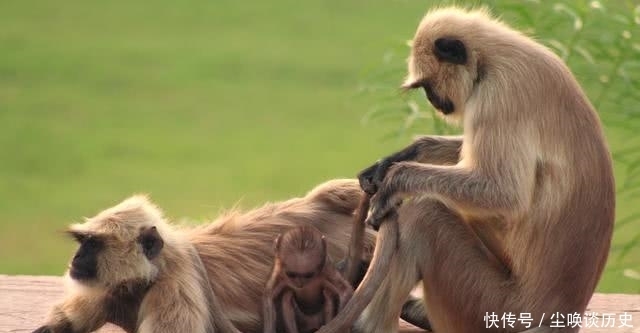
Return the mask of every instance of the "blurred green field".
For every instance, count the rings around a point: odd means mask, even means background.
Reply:
[[[360,86],[375,83],[375,72],[384,68],[384,56],[411,37],[418,22],[430,5],[429,1],[335,0],[313,2],[288,0],[263,1],[202,0],[138,2],[122,1],[8,1],[0,2],[0,274],[61,274],[74,245],[59,233],[65,226],[138,192],[149,193],[171,218],[207,219],[232,206],[249,207],[302,194],[319,182],[332,178],[353,177],[360,169],[409,142],[411,134],[430,130],[428,123],[398,135],[390,135],[403,125],[403,113],[363,123],[366,113],[379,102],[374,94],[358,93]],[[632,253],[622,261],[612,261],[600,286],[600,291],[639,292],[638,281],[623,277],[623,268],[638,269],[640,254]],[[640,139],[616,127],[606,128],[613,149],[636,145]],[[619,198],[619,217],[632,215],[633,199]],[[403,58],[394,58],[398,69],[384,75],[399,83],[403,76]],[[617,245],[634,234],[623,230],[617,237]],[[577,77],[586,85],[594,84],[590,77]],[[618,168],[618,177],[624,177],[624,169]]]

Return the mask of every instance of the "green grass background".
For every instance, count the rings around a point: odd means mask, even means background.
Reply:
[[[171,218],[207,219],[236,204],[245,208],[302,194],[316,184],[330,178],[351,177],[377,159],[407,144],[412,134],[432,132],[434,123],[421,118],[406,129],[406,113],[402,112],[403,99],[395,89],[404,76],[405,41],[411,38],[420,18],[434,2],[401,0],[253,1],[214,0],[158,1],[25,1],[12,0],[0,2],[0,274],[61,274],[74,245],[59,232],[66,226],[111,205],[133,193],[149,193]],[[622,260],[613,256],[598,290],[607,292],[638,292],[640,283],[623,275],[624,269],[637,269],[640,256],[631,245],[637,236],[637,206],[633,190],[618,199],[618,216],[631,221],[617,230],[613,253],[628,253]],[[614,115],[604,118],[611,147],[633,156],[640,141],[634,128]],[[531,24],[513,9],[514,1],[489,1],[497,13],[516,26],[525,27]],[[599,67],[580,63],[574,70],[592,98],[604,89],[589,71]],[[631,161],[616,162],[618,180],[626,178]],[[569,27],[566,34],[553,34],[554,38],[564,42],[573,36]],[[548,38],[544,30],[533,32]],[[371,111],[390,108],[382,114]],[[621,8],[630,2],[620,1]]]

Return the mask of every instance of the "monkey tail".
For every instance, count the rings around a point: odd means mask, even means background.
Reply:
[[[399,233],[398,228],[397,215],[394,213],[381,224],[372,260],[368,270],[362,282],[355,291],[353,296],[342,311],[332,320],[325,325],[315,333],[342,333],[349,329],[366,307],[371,301],[387,275],[392,261],[397,253],[397,249]]]
[[[368,214],[370,203],[371,195],[365,193],[361,200],[354,217],[352,228],[351,238],[347,261],[345,277],[350,282],[352,286],[356,286],[360,275],[361,261],[364,248],[365,220]]]

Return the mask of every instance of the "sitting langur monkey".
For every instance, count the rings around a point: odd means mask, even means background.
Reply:
[[[327,252],[325,237],[315,228],[311,226],[300,226],[292,229],[277,237],[274,243],[275,258],[273,272],[267,284],[264,299],[264,333],[275,333],[283,326],[286,333],[307,333],[314,332],[331,319],[342,309],[353,293],[353,288],[334,267]],[[278,321],[277,313],[278,304],[281,315]]]
[[[71,226],[69,232],[80,244],[67,272],[68,288],[66,298],[51,310],[45,325],[35,331],[41,333],[75,333],[95,331],[108,322],[118,325],[128,332],[152,333],[171,333],[178,332],[205,333],[262,332],[263,326],[261,319],[263,292],[272,267],[273,240],[280,234],[296,226],[313,226],[326,236],[325,244],[328,255],[340,257],[346,255],[353,215],[363,193],[355,180],[333,180],[320,185],[303,197],[263,206],[245,213],[229,212],[210,224],[191,228],[179,228],[168,223],[159,209],[143,196],[134,196],[82,223]],[[374,243],[374,232],[367,232],[364,238],[365,250],[361,259],[367,261]]]
[[[432,11],[424,17],[413,40],[405,89],[423,89],[432,105],[445,116],[459,119],[463,127],[462,137],[424,136],[405,149],[382,160],[361,173],[360,182],[364,190],[374,195],[368,223],[381,227],[377,246],[394,251],[394,261],[378,266],[375,255],[365,278],[344,310],[318,332],[340,332],[356,321],[356,329],[368,333],[395,332],[403,303],[416,283],[421,280],[428,317],[435,332],[459,333],[480,332],[518,332],[531,328],[521,321],[491,329],[485,319],[488,314],[530,314],[537,332],[577,332],[579,327],[550,328],[553,314],[559,319],[584,312],[603,270],[609,251],[614,219],[615,194],[611,158],[597,114],[568,68],[553,52],[524,35],[493,19],[485,12],[446,8]],[[385,225],[398,223],[399,238],[387,237]]]

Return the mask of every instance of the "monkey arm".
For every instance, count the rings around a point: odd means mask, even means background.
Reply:
[[[344,278],[337,270],[333,269],[328,269],[326,273],[326,279],[324,283],[325,289],[328,289],[336,295],[338,296],[339,302],[338,307],[338,311],[342,310],[353,294],[353,288],[351,284],[347,281]]]
[[[34,331],[34,333],[77,333],[92,332],[103,326],[106,322],[105,312],[103,309],[105,301],[105,295],[99,295],[91,294],[89,295],[74,295],[67,298],[52,309],[48,316],[47,324]]]
[[[379,161],[362,171],[358,176],[362,189],[369,194],[374,194],[380,186],[389,169],[394,163],[406,161],[415,161],[437,165],[451,165],[458,162],[463,140],[462,136],[422,136],[417,139],[411,144],[405,148]]]
[[[509,215],[517,214],[525,210],[530,201],[534,186],[535,176],[535,163],[527,164],[522,164],[515,170],[500,170],[500,174],[490,175],[480,170],[474,170],[461,166],[440,166],[410,162],[403,162],[392,166],[379,191],[372,200],[373,211],[368,222],[376,227],[386,215],[400,203],[402,195],[425,194],[436,198],[461,209],[472,213],[494,215],[498,214]]]
[[[456,164],[459,160],[463,140],[463,136],[442,136],[426,135],[416,138],[415,140],[409,147],[414,146],[416,156],[413,161],[438,165],[451,165]]]
[[[276,300],[283,292],[284,288],[286,287],[286,283],[283,281],[278,282],[278,278],[279,274],[275,274],[275,271],[268,283],[265,292],[263,296],[263,333],[275,333],[277,325]]]
[[[297,305],[295,302],[294,295],[292,291],[288,290],[282,294],[282,314],[286,333],[299,333],[296,321],[296,309]],[[275,322],[273,326],[275,327]]]
[[[334,295],[334,291],[329,290],[328,288],[324,288],[322,292],[323,298],[324,298],[323,309],[323,318],[322,323],[324,324],[330,321],[335,315],[336,311],[334,301],[335,303],[335,300],[333,296]]]
[[[206,302],[206,296],[201,294],[202,291],[197,289],[186,290],[180,286],[180,283],[172,280],[157,281],[147,294],[142,302],[140,310],[140,317],[141,321],[136,332],[141,333],[162,333],[181,332],[206,333],[214,331],[214,323],[209,317],[209,309]],[[199,298],[184,297],[185,293],[193,293],[193,296],[203,298]]]

